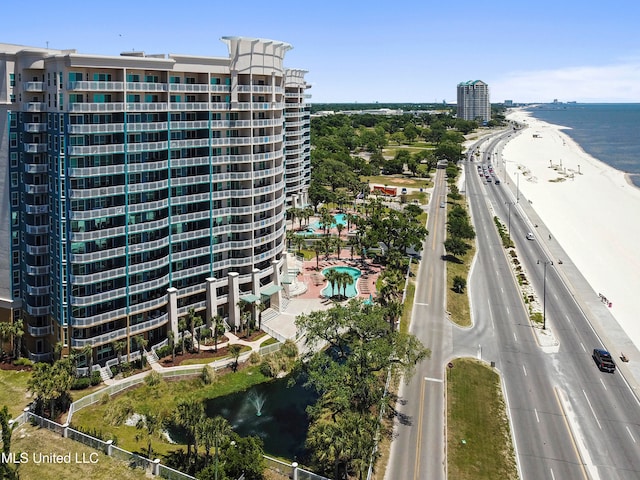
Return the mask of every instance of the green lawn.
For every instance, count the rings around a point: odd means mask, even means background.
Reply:
[[[375,185],[386,185],[392,187],[423,188],[426,188],[430,185],[427,179],[402,175],[374,175],[372,176],[362,176],[360,181],[367,182],[372,186]]]
[[[163,381],[158,385],[151,387],[143,383],[138,387],[112,398],[106,404],[97,404],[81,410],[74,414],[72,421],[73,426],[77,426],[86,431],[94,430],[106,439],[116,437],[118,446],[130,451],[140,451],[144,446],[141,442],[136,442],[135,437],[138,432],[135,427],[126,425],[114,426],[110,424],[107,419],[109,413],[125,402],[130,402],[135,412],[140,412],[147,408],[153,411],[170,415],[182,399],[192,397],[202,400],[226,395],[233,392],[246,390],[252,386],[270,380],[261,374],[258,367],[246,367],[235,373],[231,373],[218,377],[216,381],[210,385],[203,385],[198,378],[174,381]],[[160,454],[164,454],[181,447],[169,443],[163,438],[159,437],[153,440],[153,449]]]
[[[448,477],[458,480],[516,480],[518,476],[505,405],[498,374],[486,364],[470,359],[453,360],[454,367],[447,370],[447,449]]]
[[[8,408],[12,418],[14,418],[20,414],[23,410],[32,400],[30,395],[27,391],[27,382],[31,376],[31,372],[25,371],[0,370],[0,408],[5,404]]]
[[[12,452],[23,452],[28,455],[29,461],[19,466],[20,480],[63,479],[68,478],[102,480],[140,480],[148,478],[142,469],[132,469],[125,462],[112,458],[78,442],[64,438],[49,430],[25,424],[14,431],[12,438]],[[45,463],[35,464],[33,455],[44,454],[70,455],[71,463],[64,463]],[[83,457],[88,463],[82,463]]]

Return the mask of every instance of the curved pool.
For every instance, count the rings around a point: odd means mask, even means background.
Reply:
[[[345,266],[328,267],[321,272],[324,276],[328,271],[332,270],[349,273],[354,281],[352,285],[347,285],[346,290],[346,294],[347,298],[352,298],[358,295],[358,291],[356,286],[358,278],[362,275],[362,271],[356,268]],[[336,286],[336,290],[334,293],[333,287],[329,281],[326,287],[321,292],[322,296],[329,298],[335,295],[342,294],[343,288]]]
[[[347,225],[346,216],[346,215],[342,213],[338,213],[340,214],[333,215],[334,220],[331,225],[331,228],[335,228],[338,224],[341,224],[345,226]],[[309,227],[315,230],[323,228],[323,224],[319,221],[317,221],[312,224],[309,225]]]

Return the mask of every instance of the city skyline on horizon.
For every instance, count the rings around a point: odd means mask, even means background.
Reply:
[[[30,18],[28,29],[19,21],[6,22],[0,42],[45,48],[76,49],[80,53],[116,56],[122,52],[135,50],[150,53],[174,53],[210,57],[226,57],[226,46],[219,39],[224,36],[242,36],[283,41],[294,47],[285,55],[285,67],[307,69],[313,103],[455,103],[457,85],[461,82],[480,79],[490,85],[492,102],[547,103],[554,100],[587,103],[640,103],[640,39],[630,36],[640,6],[624,0],[624,7],[613,10],[605,5],[593,5],[588,8],[574,0],[558,4],[543,0],[533,8],[501,0],[484,9],[466,0],[451,5],[425,5],[414,0],[401,0],[393,10],[356,2],[348,4],[332,1],[308,5],[303,13],[296,2],[285,0],[275,9],[264,9],[262,4],[249,0],[242,12],[232,5],[192,1],[193,10],[170,15],[146,2],[132,4],[114,0],[108,10],[88,6],[80,11],[68,0],[61,0],[54,9],[40,0],[33,0],[34,9],[47,8],[47,15]],[[15,4],[5,5],[5,18],[19,19],[22,9]]]

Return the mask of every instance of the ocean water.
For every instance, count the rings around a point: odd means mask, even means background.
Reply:
[[[571,128],[563,131],[574,139],[587,153],[616,169],[630,174],[630,178],[635,185],[640,188],[640,104],[577,104],[550,104],[533,107],[528,109],[534,117],[553,124],[569,127]]]

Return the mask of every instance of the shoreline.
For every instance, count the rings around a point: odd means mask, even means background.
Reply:
[[[640,349],[640,325],[636,320],[638,308],[637,293],[640,289],[640,251],[637,247],[637,240],[640,236],[640,221],[636,219],[640,207],[640,189],[631,180],[628,173],[618,170],[587,153],[576,141],[563,131],[568,128],[539,120],[526,110],[515,110],[507,118],[526,124],[526,128],[508,142],[503,148],[503,163],[499,166],[529,202],[536,213],[553,234],[553,242],[558,242],[590,285],[596,299],[599,292],[611,300],[612,306],[608,310],[636,347]]]

